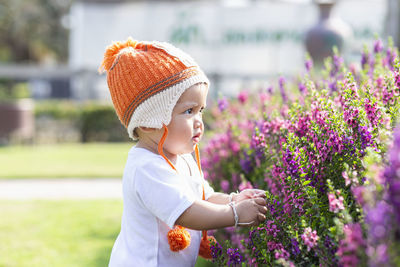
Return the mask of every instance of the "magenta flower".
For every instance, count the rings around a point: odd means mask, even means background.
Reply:
[[[366,98],[365,97],[364,106],[365,110],[367,114],[367,116],[370,122],[373,127],[377,126],[377,125],[381,120],[381,113],[377,106],[377,103],[372,103],[370,99]]]
[[[249,96],[247,91],[241,91],[238,96],[238,101],[239,99],[240,103],[244,104],[247,100]]]
[[[228,181],[226,180],[222,180],[220,183],[221,188],[225,193],[229,192],[229,189],[230,185]]]

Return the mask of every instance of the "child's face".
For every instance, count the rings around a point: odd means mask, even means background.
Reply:
[[[182,94],[173,110],[170,124],[167,126],[168,130],[168,135],[164,145],[164,149],[168,154],[172,154],[171,156],[193,152],[196,144],[200,141],[204,131],[204,127],[202,119],[202,113],[206,105],[206,101],[208,90],[207,86],[204,84],[196,84],[189,88]]]

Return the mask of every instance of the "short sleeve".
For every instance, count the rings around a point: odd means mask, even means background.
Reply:
[[[194,172],[195,179],[198,179],[198,183],[200,183],[204,186],[205,196],[205,200],[207,200],[210,196],[214,194],[214,190],[213,189],[208,182],[208,181],[205,180],[203,174],[201,173],[200,172],[196,162],[192,155],[193,154],[184,154],[186,155],[182,155],[182,156],[186,161],[189,165],[192,172]]]
[[[205,194],[205,198],[206,200],[214,194],[214,189],[209,185],[208,181],[206,181],[202,176],[203,181]]]
[[[135,183],[136,192],[145,207],[155,216],[164,222],[172,229],[176,221],[183,212],[194,203],[195,199],[190,193],[182,180],[183,178],[176,173],[170,166],[160,161],[159,164],[151,163],[146,164],[137,169],[135,175]]]

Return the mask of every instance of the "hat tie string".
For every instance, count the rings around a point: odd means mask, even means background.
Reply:
[[[167,235],[169,244],[172,251],[176,252],[184,249],[190,245],[191,238],[189,232],[183,227],[178,225],[176,228],[170,230]],[[211,236],[207,236],[207,230],[203,230],[202,233],[203,236],[200,244],[199,255],[204,258],[208,259],[212,258],[210,246],[210,240],[216,242],[215,238]],[[178,172],[174,165],[165,155],[163,150],[163,146],[168,135],[168,128],[164,123],[163,125],[164,132],[159,142],[158,147],[158,152],[173,169]],[[200,154],[199,149],[197,143],[195,146],[195,156],[197,165],[199,169],[200,174],[202,174],[200,159]],[[204,183],[202,186],[202,200],[205,200],[205,196]]]

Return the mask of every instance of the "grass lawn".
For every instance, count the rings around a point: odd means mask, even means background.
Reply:
[[[14,267],[27,266],[58,266],[62,267],[77,266],[107,266],[112,246],[119,230],[122,208],[122,202],[118,200],[68,201],[7,201],[1,200],[0,205],[0,238],[1,242],[0,251],[0,266]]]
[[[34,267],[71,267],[88,267],[107,266],[114,241],[119,231],[122,209],[122,201],[116,200],[102,200],[34,201],[8,201],[0,200],[0,238],[1,242],[0,249],[0,266],[11,267],[29,266]],[[205,267],[213,265],[199,258],[196,267]]]
[[[10,146],[0,147],[0,160],[1,164],[0,173],[0,178],[41,178],[74,177],[84,178],[99,177],[121,177],[129,149],[133,146],[133,143],[101,143],[77,144],[72,144],[39,145],[23,146]]]

